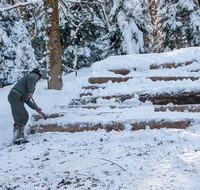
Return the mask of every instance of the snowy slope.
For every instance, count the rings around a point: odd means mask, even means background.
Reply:
[[[127,189],[131,190],[142,189],[164,189],[199,190],[200,164],[199,158],[200,152],[200,131],[199,124],[195,124],[183,130],[179,129],[156,129],[152,130],[148,129],[136,131],[125,130],[120,132],[112,131],[108,133],[104,130],[72,133],[37,133],[33,135],[28,135],[29,143],[17,146],[11,145],[12,139],[12,128],[13,122],[7,96],[12,86],[8,86],[0,89],[1,102],[0,117],[1,126],[0,141],[0,188],[3,189],[67,189],[110,189],[114,190],[119,189]],[[153,76],[170,76],[199,77],[200,52],[200,48],[189,48],[161,54],[135,55],[111,57],[103,61],[95,63],[91,68],[84,69],[78,72],[78,78],[72,73],[63,77],[64,84],[62,91],[48,90],[46,81],[42,80],[38,82],[34,96],[35,101],[43,110],[43,112],[49,114],[63,111],[60,106],[68,105],[73,98],[79,98],[79,94],[85,91],[81,87],[89,85],[88,78],[93,77],[112,76],[116,76],[111,70],[124,68],[132,70],[127,76],[135,78],[129,80],[125,83],[114,83],[108,82],[105,89],[100,88],[93,90],[93,96],[98,96],[113,95],[119,92],[129,94],[140,92],[147,92],[151,94],[157,93],[183,91],[187,92],[192,90],[199,91],[199,80],[193,81],[189,80],[164,82],[164,81],[153,82],[143,78]],[[151,102],[146,102],[140,108],[134,107],[131,114],[129,109],[124,109],[120,119],[126,119],[130,116],[150,119],[152,115],[144,114],[151,111]],[[150,64],[159,65],[167,63],[173,63],[178,64],[193,61],[190,65],[173,69],[164,69],[150,70]],[[164,113],[159,113],[163,116],[169,115],[175,118],[199,118],[199,113],[192,113],[184,112],[182,113],[169,111]],[[73,112],[64,119],[58,118],[56,122],[64,124],[70,121],[75,122],[83,117],[66,108],[64,111]],[[96,122],[96,119],[109,120],[108,116],[105,114],[101,117],[93,116],[91,111],[76,108],[76,112],[91,114],[89,118],[90,122]],[[34,110],[27,108],[30,115],[30,119],[26,129],[31,125],[33,121],[31,115],[35,113]],[[101,100],[98,103],[103,105],[116,104],[113,100],[106,101]],[[138,99],[136,98],[123,104],[129,105],[133,104],[138,105]],[[100,108],[96,111],[111,111],[107,108]],[[112,116],[117,118],[119,113],[117,113]]]

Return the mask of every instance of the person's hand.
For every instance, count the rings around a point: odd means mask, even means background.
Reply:
[[[27,97],[31,99],[33,98],[33,93],[27,93]]]
[[[38,107],[36,107],[35,109],[40,115],[42,110],[42,109]]]

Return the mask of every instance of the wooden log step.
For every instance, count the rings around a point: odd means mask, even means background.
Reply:
[[[193,61],[187,61],[189,62],[174,64],[176,63],[169,63],[159,64],[161,65],[154,64],[150,65],[150,70],[157,69],[161,69],[168,68],[168,69],[181,67],[190,65],[191,64],[195,61],[197,61],[195,60]],[[115,74],[128,75],[130,72],[130,70],[126,69],[120,69],[118,70],[109,70],[110,72],[114,72]],[[133,67],[135,68],[130,69],[136,71],[137,71],[137,68]]]
[[[181,120],[177,121],[173,121],[167,120],[161,119],[163,120],[155,121],[157,120],[145,121],[132,123],[130,124],[133,128],[131,129],[134,130],[146,129],[147,127],[151,129],[156,129],[167,128],[184,129],[187,127],[191,126],[189,125],[194,121],[190,119]]]
[[[128,75],[130,72],[130,70],[125,69],[121,69],[119,70],[109,70],[110,72],[114,72],[115,74]],[[136,68],[134,68],[134,71],[136,71]]]
[[[132,127],[128,129],[132,131],[135,130],[139,130],[148,128],[149,129],[158,129],[165,128],[184,129],[188,127],[194,122],[199,123],[200,121],[195,121],[191,119],[187,119],[175,121],[163,119],[160,120],[142,121],[118,122],[111,122],[106,124],[100,123],[94,124],[96,123],[80,123],[66,124],[63,126],[56,124],[57,123],[51,124],[46,124],[48,125],[41,124],[37,125],[29,126],[28,133],[30,134],[48,132],[75,132],[92,131],[96,131],[99,129],[104,129],[108,132],[112,131],[113,130],[117,131],[121,131],[126,129],[127,124],[128,124]]]
[[[59,106],[59,108],[64,109],[96,109],[102,106],[98,105],[100,106],[94,105],[61,105],[63,106]]]
[[[185,80],[189,79],[193,81],[197,80],[200,78],[198,77],[147,77],[153,81],[174,81],[181,80],[181,81],[185,79],[187,79]]]
[[[93,110],[100,108],[106,109],[104,108],[117,109],[115,108],[119,109],[132,108],[136,106],[130,105],[101,105],[97,106],[93,105],[95,106],[80,105],[75,105],[73,106],[62,106],[63,108],[66,107],[65,108],[67,107],[69,109],[74,109],[72,108],[77,109],[95,109]]]
[[[163,106],[158,106],[154,108],[154,111],[157,112],[164,112],[168,110],[174,112],[200,112],[200,104],[198,105],[179,105]]]
[[[118,83],[122,82],[126,82],[130,79],[132,79],[135,77],[123,77],[125,78],[119,77],[93,77],[88,79],[89,83],[94,84],[103,84],[109,82],[107,81],[111,81],[113,83],[117,82]],[[174,81],[181,80],[181,81],[185,79],[187,80],[188,79],[193,80],[191,81],[199,80],[199,77],[183,77],[179,76],[181,77],[147,77],[147,79],[151,79],[153,81]],[[90,89],[94,90],[95,89],[102,88],[104,89],[105,87],[94,86],[93,84],[93,86],[83,87],[83,89]]]
[[[68,110],[75,110],[75,111],[83,109],[84,110],[91,110],[91,109],[95,110],[101,108],[105,110],[106,109],[128,109],[137,107],[140,106],[136,104],[136,105],[111,105],[107,104],[103,105],[97,105],[93,104],[95,105],[63,105],[58,107],[58,108]],[[43,117],[38,115],[36,116],[35,115],[37,114],[34,114],[34,118],[35,116],[36,118],[39,117],[39,119]]]
[[[188,105],[171,105],[154,106],[154,111],[157,112],[166,112],[168,110],[172,112],[200,112],[200,104],[194,105],[190,104]],[[137,107],[140,105],[102,105],[96,106],[98,105],[91,106],[83,105],[76,105],[74,106],[62,106],[64,109],[64,107],[70,109],[91,109],[95,110],[100,108],[105,109],[105,108],[116,109],[128,109]]]
[[[111,81],[113,83],[117,82],[118,83],[122,82],[126,82],[130,79],[134,78],[132,77],[123,77],[125,78],[119,77],[96,77],[94,78],[95,77],[91,78],[88,79],[89,83],[94,84],[99,84],[108,83],[106,82]]]
[[[86,93],[82,93],[81,92],[80,97],[87,96],[92,96],[92,93],[88,92]]]
[[[112,123],[107,124],[97,123],[99,124],[89,123],[82,123],[68,124],[64,126],[57,125],[57,124],[39,125],[35,125],[30,127],[28,131],[29,134],[39,133],[48,132],[75,132],[92,131],[96,131],[99,129],[104,129],[108,132],[109,132],[113,130],[120,131],[125,129],[124,125],[120,123],[110,122]]]
[[[97,97],[93,98],[92,97],[90,98],[86,98],[74,99],[73,98],[69,104],[70,105],[83,105],[92,104],[96,104],[97,102]]]
[[[200,112],[200,104],[192,105],[194,104],[190,104],[186,105],[152,105],[154,108],[154,112],[165,112],[169,110],[169,111],[174,112],[191,112],[196,113]],[[82,109],[91,110],[91,109],[95,110],[100,108],[105,109],[126,109],[135,108],[141,105],[122,105],[118,104],[120,105],[73,105],[69,106],[69,105],[64,106],[64,105],[59,107],[62,109],[72,109],[77,110],[77,109],[81,110]],[[42,116],[37,114],[33,114],[33,117],[35,121],[39,121],[37,120],[42,119],[44,118]],[[61,117],[64,115],[62,114],[53,114],[48,118],[55,118],[56,116],[56,115]]]
[[[171,93],[157,94],[153,95],[147,94],[141,94],[139,95],[139,99],[141,102],[150,101],[155,105],[165,105],[171,103],[179,105],[190,104],[199,104],[200,102],[200,91],[192,91],[190,92],[183,92]]]
[[[103,111],[99,112],[87,113],[86,112],[84,113],[80,111],[74,111],[76,112],[70,111],[66,112],[58,113],[51,114],[49,114],[47,115],[46,113],[47,118],[45,118],[45,120],[49,119],[53,119],[51,118],[55,119],[56,118],[65,116],[67,114],[76,114],[78,116],[88,116],[95,115],[97,116],[107,114],[118,114],[122,113],[118,111],[119,112],[109,111],[107,112]],[[43,116],[37,114],[33,114],[32,117],[32,121],[36,122],[40,120],[40,119],[44,119]]]
[[[114,98],[116,99],[115,102],[124,102],[126,100],[134,98],[134,94],[129,94],[131,95],[127,94],[123,94],[121,95],[114,95],[108,96],[94,97],[88,98],[72,99],[72,101],[68,104],[71,105],[84,105],[89,104],[93,103],[91,104],[95,104],[97,103],[97,99],[100,99],[98,98],[109,100]]]
[[[82,89],[89,90],[89,89],[93,90],[98,89],[100,88],[105,89],[105,87],[95,86],[94,85],[92,86],[82,87]]]
[[[150,101],[154,104],[152,105],[166,105],[170,103],[177,104],[177,105],[194,104],[199,104],[200,102],[200,91],[192,91],[190,92],[179,92],[173,93],[153,94],[138,94],[139,98],[139,102],[140,101],[144,103],[146,101]],[[83,98],[77,99],[73,99],[69,105],[84,105],[92,103],[92,104],[96,104],[98,99],[102,98],[103,99],[109,100],[113,98],[117,99],[114,101],[117,102],[123,102],[126,100],[134,98],[134,94],[122,94],[120,95],[116,95],[97,97]]]
[[[158,65],[154,64],[150,65],[150,69],[162,69],[166,68],[171,69],[172,68],[176,68],[189,65],[193,63],[195,60],[193,61],[189,61],[189,62],[174,64],[176,63],[167,63]]]
[[[195,60],[193,61],[187,61],[189,62],[174,64],[176,63],[169,63],[159,64],[161,65],[154,64],[150,65],[150,70],[157,69],[161,69],[168,68],[168,69],[181,67],[186,66],[191,64],[195,61],[197,61]],[[125,69],[120,69],[118,70],[109,70],[110,72],[114,72],[115,74],[128,75],[130,72],[130,70]],[[138,69],[136,68],[132,68],[131,70],[137,71],[136,70]]]
[[[102,106],[96,106],[82,105],[74,105],[70,106],[65,106],[66,107],[70,109],[94,109],[94,110],[99,108]],[[64,105],[63,107],[64,109]]]

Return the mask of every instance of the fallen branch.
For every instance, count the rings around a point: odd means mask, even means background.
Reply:
[[[117,164],[109,160],[102,158],[99,159],[104,160],[110,162],[111,162],[111,163],[116,165],[125,171],[126,171],[124,168]]]
[[[144,151],[139,148],[134,148],[132,149],[137,149],[151,157],[151,155],[150,155]]]

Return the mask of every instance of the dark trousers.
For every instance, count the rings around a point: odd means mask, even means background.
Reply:
[[[8,100],[11,106],[12,114],[14,121],[14,125],[16,125],[25,126],[28,121],[29,117],[28,113],[25,108],[24,106],[24,102],[23,97],[19,94],[11,90],[8,96]]]

